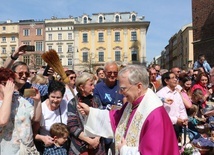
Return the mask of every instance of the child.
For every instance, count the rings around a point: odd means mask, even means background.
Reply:
[[[199,121],[195,118],[198,110],[198,107],[196,105],[192,104],[192,106],[187,110],[188,118],[188,131],[189,139],[192,140],[196,138],[200,137],[200,133],[199,135],[197,128],[195,127],[198,125]]]
[[[50,131],[50,135],[53,139],[54,143],[52,146],[48,147],[46,147],[44,152],[43,155],[67,155],[67,150],[64,148],[63,147],[64,144],[67,140],[67,138],[69,134],[69,132],[66,125],[62,123],[55,123],[51,126]]]

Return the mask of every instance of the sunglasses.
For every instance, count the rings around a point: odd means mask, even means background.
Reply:
[[[76,76],[73,77],[72,75],[70,78],[70,80],[76,79]]]
[[[14,72],[16,73],[20,76],[18,77],[22,77],[25,73],[26,78],[27,77],[31,76],[30,75],[30,73],[28,72]]]
[[[106,75],[111,76],[113,73],[115,77],[116,76],[118,75],[118,72],[113,72],[111,71],[106,73],[108,74]]]
[[[31,74],[37,74],[37,72],[31,72]]]

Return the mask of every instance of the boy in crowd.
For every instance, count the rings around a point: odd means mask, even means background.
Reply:
[[[50,130],[50,134],[53,139],[54,143],[52,146],[45,148],[45,150],[43,154],[44,155],[67,155],[67,151],[63,146],[64,144],[67,140],[67,138],[69,134],[69,132],[66,125],[62,123],[55,123],[51,126]]]

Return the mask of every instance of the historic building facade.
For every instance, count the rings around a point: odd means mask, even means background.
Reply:
[[[31,68],[38,68],[43,65],[45,65],[44,61],[42,60],[41,56],[45,49],[44,47],[45,37],[45,26],[44,21],[36,21],[32,19],[33,20],[20,20],[19,23],[19,45],[23,44],[30,45],[34,45],[35,47],[35,51],[27,51],[26,54],[22,55],[19,59],[27,63],[30,69]]]
[[[136,12],[121,12],[119,13],[102,13],[94,14],[93,13],[91,17],[85,14],[79,17],[78,18],[75,24],[75,47],[78,47],[77,52],[78,50],[77,56],[75,60],[75,66],[81,70],[92,70],[98,66],[102,66],[107,61],[117,61],[119,65],[123,63],[132,64],[137,64],[146,65],[146,33],[148,29],[150,23],[143,20],[143,17],[138,17]]]
[[[60,18],[53,17],[50,19],[45,19],[44,21],[26,20],[21,20],[16,23],[8,22],[10,23],[0,23],[0,35],[3,42],[0,42],[2,62],[3,63],[7,57],[15,50],[15,47],[21,44],[35,45],[36,52],[28,52],[23,56],[19,58],[21,60],[27,63],[31,68],[38,68],[45,64],[41,57],[42,53],[51,49],[55,49],[59,55],[62,65],[66,68],[82,71],[83,70],[94,71],[99,66],[103,66],[106,61],[116,61],[119,65],[123,63],[130,64],[135,64],[146,65],[146,35],[150,22],[144,20],[144,16],[138,16],[136,12],[116,12],[112,13],[96,13],[91,16],[84,14],[78,17]],[[13,38],[12,42],[8,41]]]
[[[194,58],[196,61],[199,54],[203,54],[205,55],[207,60],[210,64],[212,66],[214,66],[213,51],[214,53],[214,6],[214,1],[212,0],[202,0],[204,1],[198,0],[192,0],[192,8],[193,28],[193,36],[194,54]]]
[[[19,36],[19,28],[18,23],[12,23],[12,21],[8,20],[8,21],[0,23],[0,66],[2,66],[6,59],[8,57],[12,54],[11,53],[15,51],[15,47],[18,46]]]

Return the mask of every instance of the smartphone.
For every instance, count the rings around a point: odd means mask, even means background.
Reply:
[[[48,74],[49,76],[48,71],[50,67],[48,64],[45,68],[44,73],[43,71],[43,76],[48,76]]]
[[[35,51],[35,46],[33,45],[26,45],[25,47],[24,45],[24,50],[27,51]]]
[[[28,89],[24,89],[24,93],[23,96],[26,97],[36,96],[36,90],[33,88],[26,88]]]

